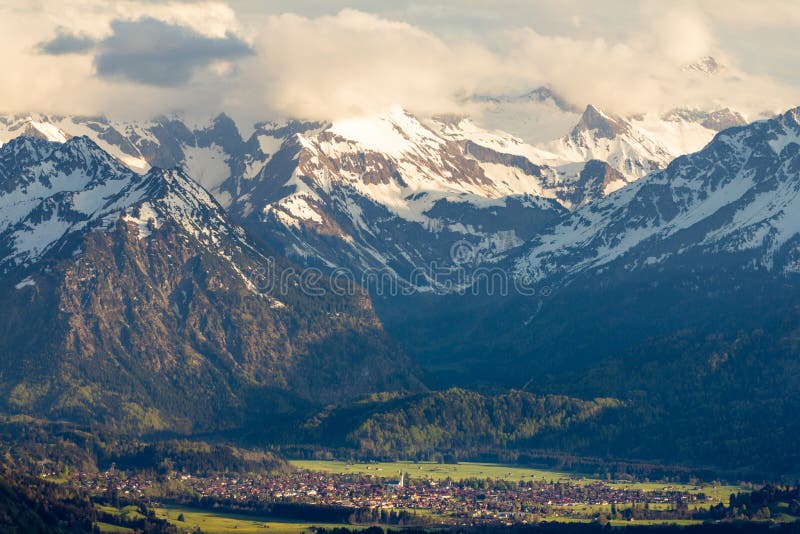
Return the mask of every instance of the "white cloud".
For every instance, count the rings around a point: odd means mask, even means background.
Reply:
[[[0,6],[0,45],[5,62],[0,77],[0,108],[13,112],[30,110],[67,113],[101,113],[139,117],[181,109],[203,116],[226,110],[255,120],[277,115],[322,119],[378,111],[397,103],[422,114],[465,111],[465,97],[475,93],[515,93],[546,83],[576,105],[595,104],[611,111],[627,113],[669,109],[676,106],[733,107],[748,114],[800,105],[800,92],[765,75],[755,76],[742,71],[734,54],[724,46],[715,32],[718,24],[767,25],[769,17],[754,11],[746,22],[719,3],[717,9],[698,2],[647,3],[635,13],[625,12],[626,20],[636,19],[639,24],[604,35],[596,32],[597,14],[569,1],[564,9],[562,34],[547,34],[523,22],[477,7],[465,31],[442,31],[397,20],[395,15],[380,16],[350,9],[322,16],[256,13],[242,19],[224,2],[169,2],[77,0],[31,4],[22,0],[12,0]],[[209,38],[222,39],[232,35],[254,48],[253,56],[199,65],[175,81],[177,87],[149,87],[130,82],[131,77],[109,80],[97,75],[95,51],[51,56],[41,53],[40,44],[63,34],[86,36],[99,42],[111,35],[113,21],[135,21],[144,17],[183,27]],[[682,65],[711,54],[728,67],[717,76],[682,71]],[[414,18],[425,12],[448,12],[448,7],[415,5]],[[797,16],[795,10],[776,2],[778,12],[789,18]],[[559,9],[550,3],[550,17]]]
[[[465,94],[521,92],[541,84],[549,84],[579,107],[591,103],[622,113],[665,111],[676,106],[719,107],[729,105],[750,114],[767,109],[777,111],[792,104],[800,93],[765,77],[750,76],[738,69],[734,60],[721,48],[704,13],[692,8],[674,8],[646,14],[652,24],[615,42],[599,38],[581,38],[545,35],[527,27],[507,29],[483,40],[446,39],[412,25],[352,10],[315,18],[287,15],[268,16],[256,44],[259,53],[246,70],[254,75],[248,82],[264,106],[284,115],[297,115],[309,118],[331,118],[343,114],[366,113],[398,103],[420,113],[463,111]],[[683,71],[684,65],[711,54],[728,66],[723,74],[711,77]]]
[[[713,27],[706,14],[692,7],[669,6],[665,9],[663,4],[649,4],[650,8],[643,13],[643,20],[649,23],[629,30],[624,37],[617,40],[546,35],[527,27],[507,30],[503,56],[505,80],[520,87],[537,83],[549,84],[572,103],[581,106],[591,103],[617,113],[638,113],[650,111],[666,111],[678,106],[709,108],[732,107],[746,114],[755,115],[765,110],[778,111],[800,104],[800,91],[768,77],[750,75],[739,68],[736,59],[723,48],[713,31]],[[714,56],[724,67],[718,74],[711,76],[685,69],[686,65],[697,61],[706,56]]]
[[[171,2],[160,4],[130,1],[108,2],[101,0],[71,0],[64,2],[43,2],[31,3],[24,0],[11,0],[0,5],[0,49],[4,59],[0,77],[0,112],[35,112],[74,114],[106,114],[144,118],[159,113],[180,110],[184,108],[216,110],[220,108],[226,92],[231,90],[231,81],[215,73],[220,67],[215,63],[203,72],[198,72],[189,89],[174,90],[106,80],[97,75],[95,59],[91,54],[69,54],[56,57],[43,53],[41,45],[64,33],[99,40],[111,37],[113,21],[132,21],[147,18],[179,26],[210,39],[220,39],[241,30],[233,10],[227,4],[216,2]]]
[[[725,24],[733,25],[741,29],[755,29],[793,27],[800,25],[800,3],[792,0],[707,0],[697,3],[697,9],[703,9],[706,14]]]
[[[447,43],[430,33],[405,23],[388,20],[353,10],[345,10],[335,15],[311,19],[289,14],[268,17],[256,45],[258,56],[243,69],[247,72],[252,86],[258,88],[263,105],[284,114],[313,118],[325,118],[382,110],[397,102],[419,113],[455,111],[457,94],[471,91],[484,79],[495,71],[495,57],[484,48],[472,42]]]

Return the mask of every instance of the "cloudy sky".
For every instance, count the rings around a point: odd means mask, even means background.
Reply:
[[[626,1],[622,0],[508,0],[420,1],[240,0],[197,2],[78,0],[3,0],[0,4],[0,111],[96,114],[133,118],[178,111],[204,117],[224,110],[237,116],[264,119],[283,116],[321,120],[380,111],[395,103],[418,113],[469,112],[473,95],[518,94],[545,84],[579,108],[589,102],[616,113],[662,112],[680,105],[706,108],[733,107],[753,118],[800,104],[800,2],[789,0]],[[724,67],[712,76],[685,67],[711,55]]]

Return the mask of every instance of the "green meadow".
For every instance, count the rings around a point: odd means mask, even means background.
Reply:
[[[569,473],[510,466],[500,464],[474,463],[442,464],[430,462],[413,462],[407,461],[363,463],[349,463],[341,461],[309,460],[293,460],[289,463],[299,469],[345,474],[363,474],[386,478],[397,478],[402,471],[412,478],[420,478],[434,480],[441,480],[449,478],[455,480],[471,478],[490,478],[517,481],[521,480],[558,481],[579,480]]]
[[[343,525],[314,522],[297,522],[272,518],[211,511],[182,507],[167,506],[154,509],[158,518],[166,519],[172,524],[177,526],[181,532],[191,532],[199,527],[203,533],[212,534],[218,534],[234,532],[244,534],[263,533],[285,533],[289,534],[312,533],[311,526],[332,528]],[[183,522],[177,519],[182,515]],[[348,528],[357,528],[349,525]]]

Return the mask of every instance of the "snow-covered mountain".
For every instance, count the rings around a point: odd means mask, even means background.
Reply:
[[[548,166],[535,163],[548,155],[505,134],[487,132],[466,121],[424,123],[398,107],[388,114],[338,121],[320,129],[298,134],[286,141],[258,176],[246,183],[232,209],[253,230],[266,236],[292,258],[329,267],[347,267],[359,274],[372,269],[406,281],[412,276],[418,276],[417,287],[436,285],[428,276],[432,266],[453,266],[452,244],[464,241],[483,262],[490,262],[513,247],[520,245],[566,210],[557,188],[559,177]]]
[[[661,269],[670,264],[695,261],[702,264],[698,257],[717,263],[732,261],[738,268],[788,273],[800,272],[800,169],[800,111],[799,107],[772,119],[726,130],[720,133],[701,151],[675,160],[664,170],[652,174],[607,197],[577,210],[552,229],[534,238],[529,250],[515,262],[517,275],[534,280],[562,281],[581,274],[616,269],[626,270]]]
[[[589,105],[585,110],[580,119],[569,135],[546,145],[549,150],[558,155],[566,162],[578,162],[592,160],[605,161],[621,172],[632,181],[666,165],[674,156],[662,145],[640,132],[627,121],[619,117],[613,117]]]
[[[625,182],[617,184],[617,188],[663,168],[676,157],[699,150],[712,139],[717,132],[725,128],[745,124],[744,118],[736,112],[726,109],[709,112],[694,110],[677,109],[661,116],[651,114],[625,118],[606,113],[589,104],[576,125],[568,135],[554,141],[542,144],[541,149],[556,155],[555,165],[597,160],[606,162],[625,177]]]
[[[475,261],[492,264],[564,214],[605,196],[649,172],[662,168],[677,155],[704,145],[718,129],[741,121],[740,115],[725,111],[712,113],[678,110],[661,117],[619,118],[588,106],[568,136],[538,147],[504,132],[484,129],[468,118],[447,116],[422,121],[398,107],[384,114],[340,120],[330,123],[257,123],[246,140],[232,119],[222,114],[206,125],[190,126],[176,117],[126,123],[97,118],[32,115],[0,117],[0,143],[24,134],[62,143],[74,136],[87,135],[133,171],[142,172],[151,167],[180,167],[214,196],[232,215],[298,262],[330,268],[347,267],[357,274],[377,270],[386,276],[429,289],[436,284],[428,275],[434,266],[453,266],[453,246],[468,247]],[[519,98],[569,110],[566,103],[550,91],[537,91]]]
[[[151,167],[180,168],[209,191],[223,204],[229,203],[240,180],[251,178],[259,171],[277,148],[272,136],[275,125],[258,123],[249,138],[244,139],[233,120],[222,113],[207,124],[193,125],[178,117],[160,117],[147,121],[114,121],[101,117],[70,117],[30,114],[0,117],[0,145],[22,134],[62,143],[73,136],[90,137],[97,145],[136,172],[145,172]]]
[[[453,243],[466,244],[472,256],[485,264],[493,264],[534,236],[566,211],[576,209],[606,196],[650,172],[661,169],[685,150],[702,147],[727,122],[739,123],[742,117],[732,112],[676,111],[662,117],[615,118],[589,106],[569,136],[545,146],[536,147],[504,132],[486,130],[464,117],[440,117],[423,122],[397,107],[388,114],[338,121],[290,138],[260,175],[247,182],[233,208],[242,220],[298,261],[331,267],[347,267],[359,272],[376,269],[404,280],[430,272],[432,265],[451,266]],[[436,284],[424,276],[417,287]]]
[[[120,220],[135,224],[140,237],[146,237],[152,230],[169,220],[204,245],[219,247],[224,237],[236,240],[240,246],[247,246],[241,229],[230,226],[222,209],[209,193],[179,170],[165,170],[153,168],[143,175],[133,172],[86,137],[73,137],[62,143],[31,137],[18,137],[0,147],[0,179],[3,185],[0,195],[0,271],[4,272],[33,264],[48,252],[58,248],[62,254],[75,251],[64,250],[75,233],[84,234],[95,230],[110,231]]]
[[[590,159],[571,161],[546,149],[528,144],[516,137],[501,131],[488,131],[478,127],[471,119],[459,118],[447,120],[441,118],[429,123],[444,137],[463,144],[465,154],[477,160],[487,175],[503,182],[505,175],[527,173],[536,177],[533,192],[537,196],[553,199],[564,207],[571,210],[624,186],[629,180],[614,167],[603,161]]]
[[[269,222],[262,233],[276,238],[272,242],[295,258],[333,266],[379,267],[393,273],[436,262],[450,262],[450,245],[465,235],[488,258],[521,244],[537,228],[563,209],[556,202],[538,197],[558,198],[556,192],[547,190],[547,173],[524,157],[486,152],[499,161],[480,162],[468,154],[468,136],[478,136],[483,143],[502,147],[510,139],[473,128],[459,139],[441,135],[398,108],[385,116],[338,121],[332,124],[298,123],[259,123],[246,142],[230,119],[222,115],[206,126],[191,128],[176,118],[161,118],[145,123],[118,123],[98,118],[27,116],[2,118],[1,142],[25,133],[59,143],[78,135],[91,135],[99,145],[131,169],[139,172],[151,167],[179,167],[209,191],[241,221]],[[327,254],[321,241],[335,239]],[[530,157],[539,157],[539,152],[529,145]],[[386,232],[396,233],[390,245]]]
[[[0,147],[0,308],[6,311],[0,330],[0,403],[4,411],[95,422],[126,432],[165,430],[176,432],[235,427],[274,412],[264,398],[304,398],[302,402],[323,403],[369,392],[418,387],[411,364],[384,333],[363,291],[341,296],[315,290],[315,282],[306,282],[302,288],[284,274],[297,272],[284,258],[268,253],[235,224],[212,195],[178,169],[151,168],[145,175],[133,172],[86,137],[73,137],[60,144],[35,137],[18,137]]]
[[[578,120],[583,108],[575,106],[549,87],[541,86],[517,93],[475,95],[468,100],[472,109],[471,116],[476,122],[489,129],[509,132],[531,144],[536,144],[550,141],[564,135]]]
[[[739,429],[764,416],[764,406],[779,406],[784,398],[797,399],[797,338],[800,259],[800,111],[798,107],[772,119],[722,130],[701,151],[676,158],[668,166],[565,215],[555,225],[541,230],[528,244],[509,252],[507,261],[499,263],[516,277],[516,287],[535,288],[535,293],[473,297],[471,291],[437,300],[425,296],[395,300],[381,307],[384,322],[420,361],[478,384],[500,383],[519,388],[575,387],[570,392],[595,395],[609,387],[637,398],[647,397],[660,410],[681,421],[693,392],[721,386],[726,392],[713,402],[726,404],[719,420],[728,417],[730,405],[749,406],[749,400],[766,391],[770,394]],[[772,376],[789,380],[776,390],[766,386]],[[600,389],[584,390],[587,381],[603,385]],[[707,410],[694,410],[707,426]],[[627,425],[619,440],[628,443]],[[632,386],[640,376],[647,386]],[[722,440],[709,440],[715,448]]]

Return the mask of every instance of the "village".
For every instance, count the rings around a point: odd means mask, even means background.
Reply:
[[[122,501],[145,502],[155,506],[163,502],[194,502],[241,509],[264,510],[275,504],[297,504],[341,510],[370,511],[376,515],[382,512],[434,518],[448,523],[522,521],[532,517],[579,516],[588,507],[610,505],[634,505],[664,509],[686,509],[689,504],[704,501],[705,495],[676,490],[668,486],[652,491],[621,487],[601,482],[574,482],[535,480],[511,482],[497,479],[435,480],[409,478],[406,473],[399,473],[395,479],[361,474],[338,474],[300,470],[282,474],[198,476],[186,473],[156,476],[128,473],[111,469],[97,473],[80,473],[73,475],[73,481],[90,494]]]

